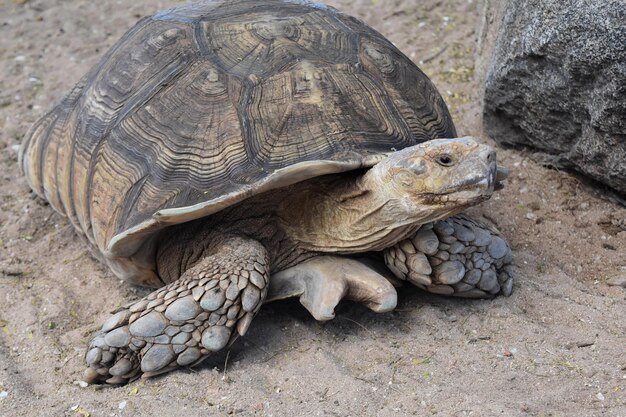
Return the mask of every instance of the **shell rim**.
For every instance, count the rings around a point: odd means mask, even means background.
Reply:
[[[261,193],[288,186],[323,175],[334,174],[371,167],[387,157],[388,153],[383,153],[368,155],[353,153],[357,158],[342,161],[330,160],[303,161],[277,170],[260,180],[243,186],[237,190],[224,195],[189,206],[157,210],[150,218],[113,236],[109,242],[103,256],[109,259],[121,257],[132,257],[150,237],[159,231],[169,226],[180,224],[208,216]]]

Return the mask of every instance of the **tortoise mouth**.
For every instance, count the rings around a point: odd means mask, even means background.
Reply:
[[[503,187],[498,177],[498,170],[495,163],[490,163],[488,172],[477,174],[464,178],[460,181],[451,185],[447,188],[439,192],[434,193],[430,193],[431,195],[446,196],[452,196],[457,197],[454,199],[475,198],[483,195],[488,198],[498,186]]]

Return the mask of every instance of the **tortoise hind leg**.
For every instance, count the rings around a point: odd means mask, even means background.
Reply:
[[[312,258],[292,267],[276,273],[271,277],[267,299],[268,302],[292,297],[299,297],[300,302],[313,316],[316,320],[323,321],[333,319],[335,315],[334,309],[342,299],[350,300],[362,303],[375,312],[387,312],[393,310],[397,303],[397,294],[393,286],[388,279],[368,266],[354,259],[344,257],[328,255],[323,255]]]
[[[439,294],[471,298],[488,298],[498,295],[510,296],[513,282],[511,271],[512,254],[509,246],[499,232],[470,218],[466,215],[458,215],[422,226],[415,235],[385,250],[384,254],[385,262],[390,270],[400,279],[406,280],[427,291]]]
[[[252,319],[264,301],[267,292],[269,277],[269,261],[267,251],[260,243],[250,239],[231,237],[224,241],[213,254],[204,258],[189,269],[177,280],[119,311],[110,318],[92,340],[85,358],[88,366],[84,376],[87,382],[105,382],[111,384],[123,384],[141,376],[149,377],[183,366],[190,366],[200,362],[212,352],[218,351],[231,344],[240,335],[244,335]]]

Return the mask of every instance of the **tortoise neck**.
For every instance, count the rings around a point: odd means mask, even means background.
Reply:
[[[420,226],[409,216],[402,216],[403,207],[397,207],[402,202],[386,200],[370,187],[366,175],[347,175],[322,177],[290,187],[288,197],[279,203],[277,214],[288,235],[308,250],[319,252],[354,253],[383,249],[396,243],[417,230]]]

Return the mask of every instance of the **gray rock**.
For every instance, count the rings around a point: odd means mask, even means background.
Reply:
[[[172,350],[170,345],[153,345],[146,353],[143,357],[141,363],[141,371],[145,373],[160,370],[166,366],[175,358],[175,354]]]
[[[484,117],[486,132],[499,143],[517,147],[531,147],[543,153],[545,162],[558,167],[572,168],[612,187],[621,193],[626,193],[626,85],[625,4],[623,0],[578,0],[566,2],[559,0],[509,0],[501,26],[486,83]]]
[[[214,352],[220,350],[225,347],[229,340],[231,332],[229,328],[222,326],[213,326],[208,328],[203,332],[201,342],[204,347],[209,350]]]
[[[156,336],[162,333],[167,326],[167,321],[161,313],[153,311],[130,324],[129,329],[133,336],[143,337]]]
[[[196,317],[202,310],[198,304],[190,294],[188,296],[178,299],[168,306],[165,312],[165,317],[171,320],[182,321],[190,320]]]
[[[130,342],[131,337],[129,331],[127,327],[120,327],[109,332],[105,335],[104,339],[107,344],[112,347],[122,347],[127,346]]]

